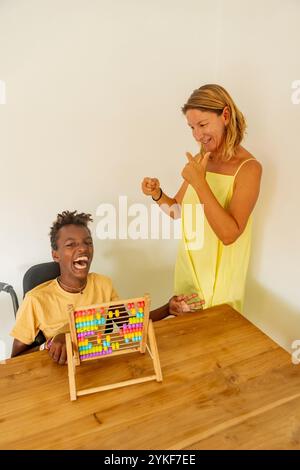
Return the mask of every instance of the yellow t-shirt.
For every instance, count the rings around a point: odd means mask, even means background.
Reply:
[[[69,330],[68,305],[72,304],[75,307],[85,306],[118,300],[118,296],[113,287],[111,279],[105,276],[94,273],[89,273],[86,287],[82,293],[69,293],[62,289],[58,283],[57,279],[46,282],[36,287],[27,293],[18,311],[15,325],[10,334],[15,338],[25,344],[32,344],[37,334],[41,330],[47,339],[51,338],[55,335]]]

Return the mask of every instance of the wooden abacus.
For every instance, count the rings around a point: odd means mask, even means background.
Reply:
[[[66,333],[66,343],[70,396],[70,400],[76,400],[78,396],[126,386],[152,380],[162,382],[162,375],[152,320],[149,319],[150,297],[146,293],[143,297],[121,300],[85,307],[75,308],[70,306],[69,313],[70,333]],[[147,349],[153,362],[155,374],[148,376],[81,390],[77,390],[75,377],[76,369],[82,362],[98,359],[109,356],[113,356],[135,352],[145,353]]]

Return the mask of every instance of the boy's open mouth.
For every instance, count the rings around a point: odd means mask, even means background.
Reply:
[[[80,256],[73,261],[73,265],[76,269],[81,270],[87,269],[88,268],[89,258],[86,256]]]

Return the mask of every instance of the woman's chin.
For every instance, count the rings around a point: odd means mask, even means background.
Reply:
[[[205,153],[209,152],[213,153],[216,149],[214,145],[213,145],[207,144],[209,145],[205,145],[203,146],[204,152]]]

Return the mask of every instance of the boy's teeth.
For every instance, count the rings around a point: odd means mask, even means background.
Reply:
[[[75,262],[74,265],[76,268],[77,269],[86,269],[87,265],[87,263],[81,263]]]
[[[88,261],[88,257],[84,256],[80,256],[82,257],[78,257],[78,258],[74,260],[74,262],[81,261]]]

